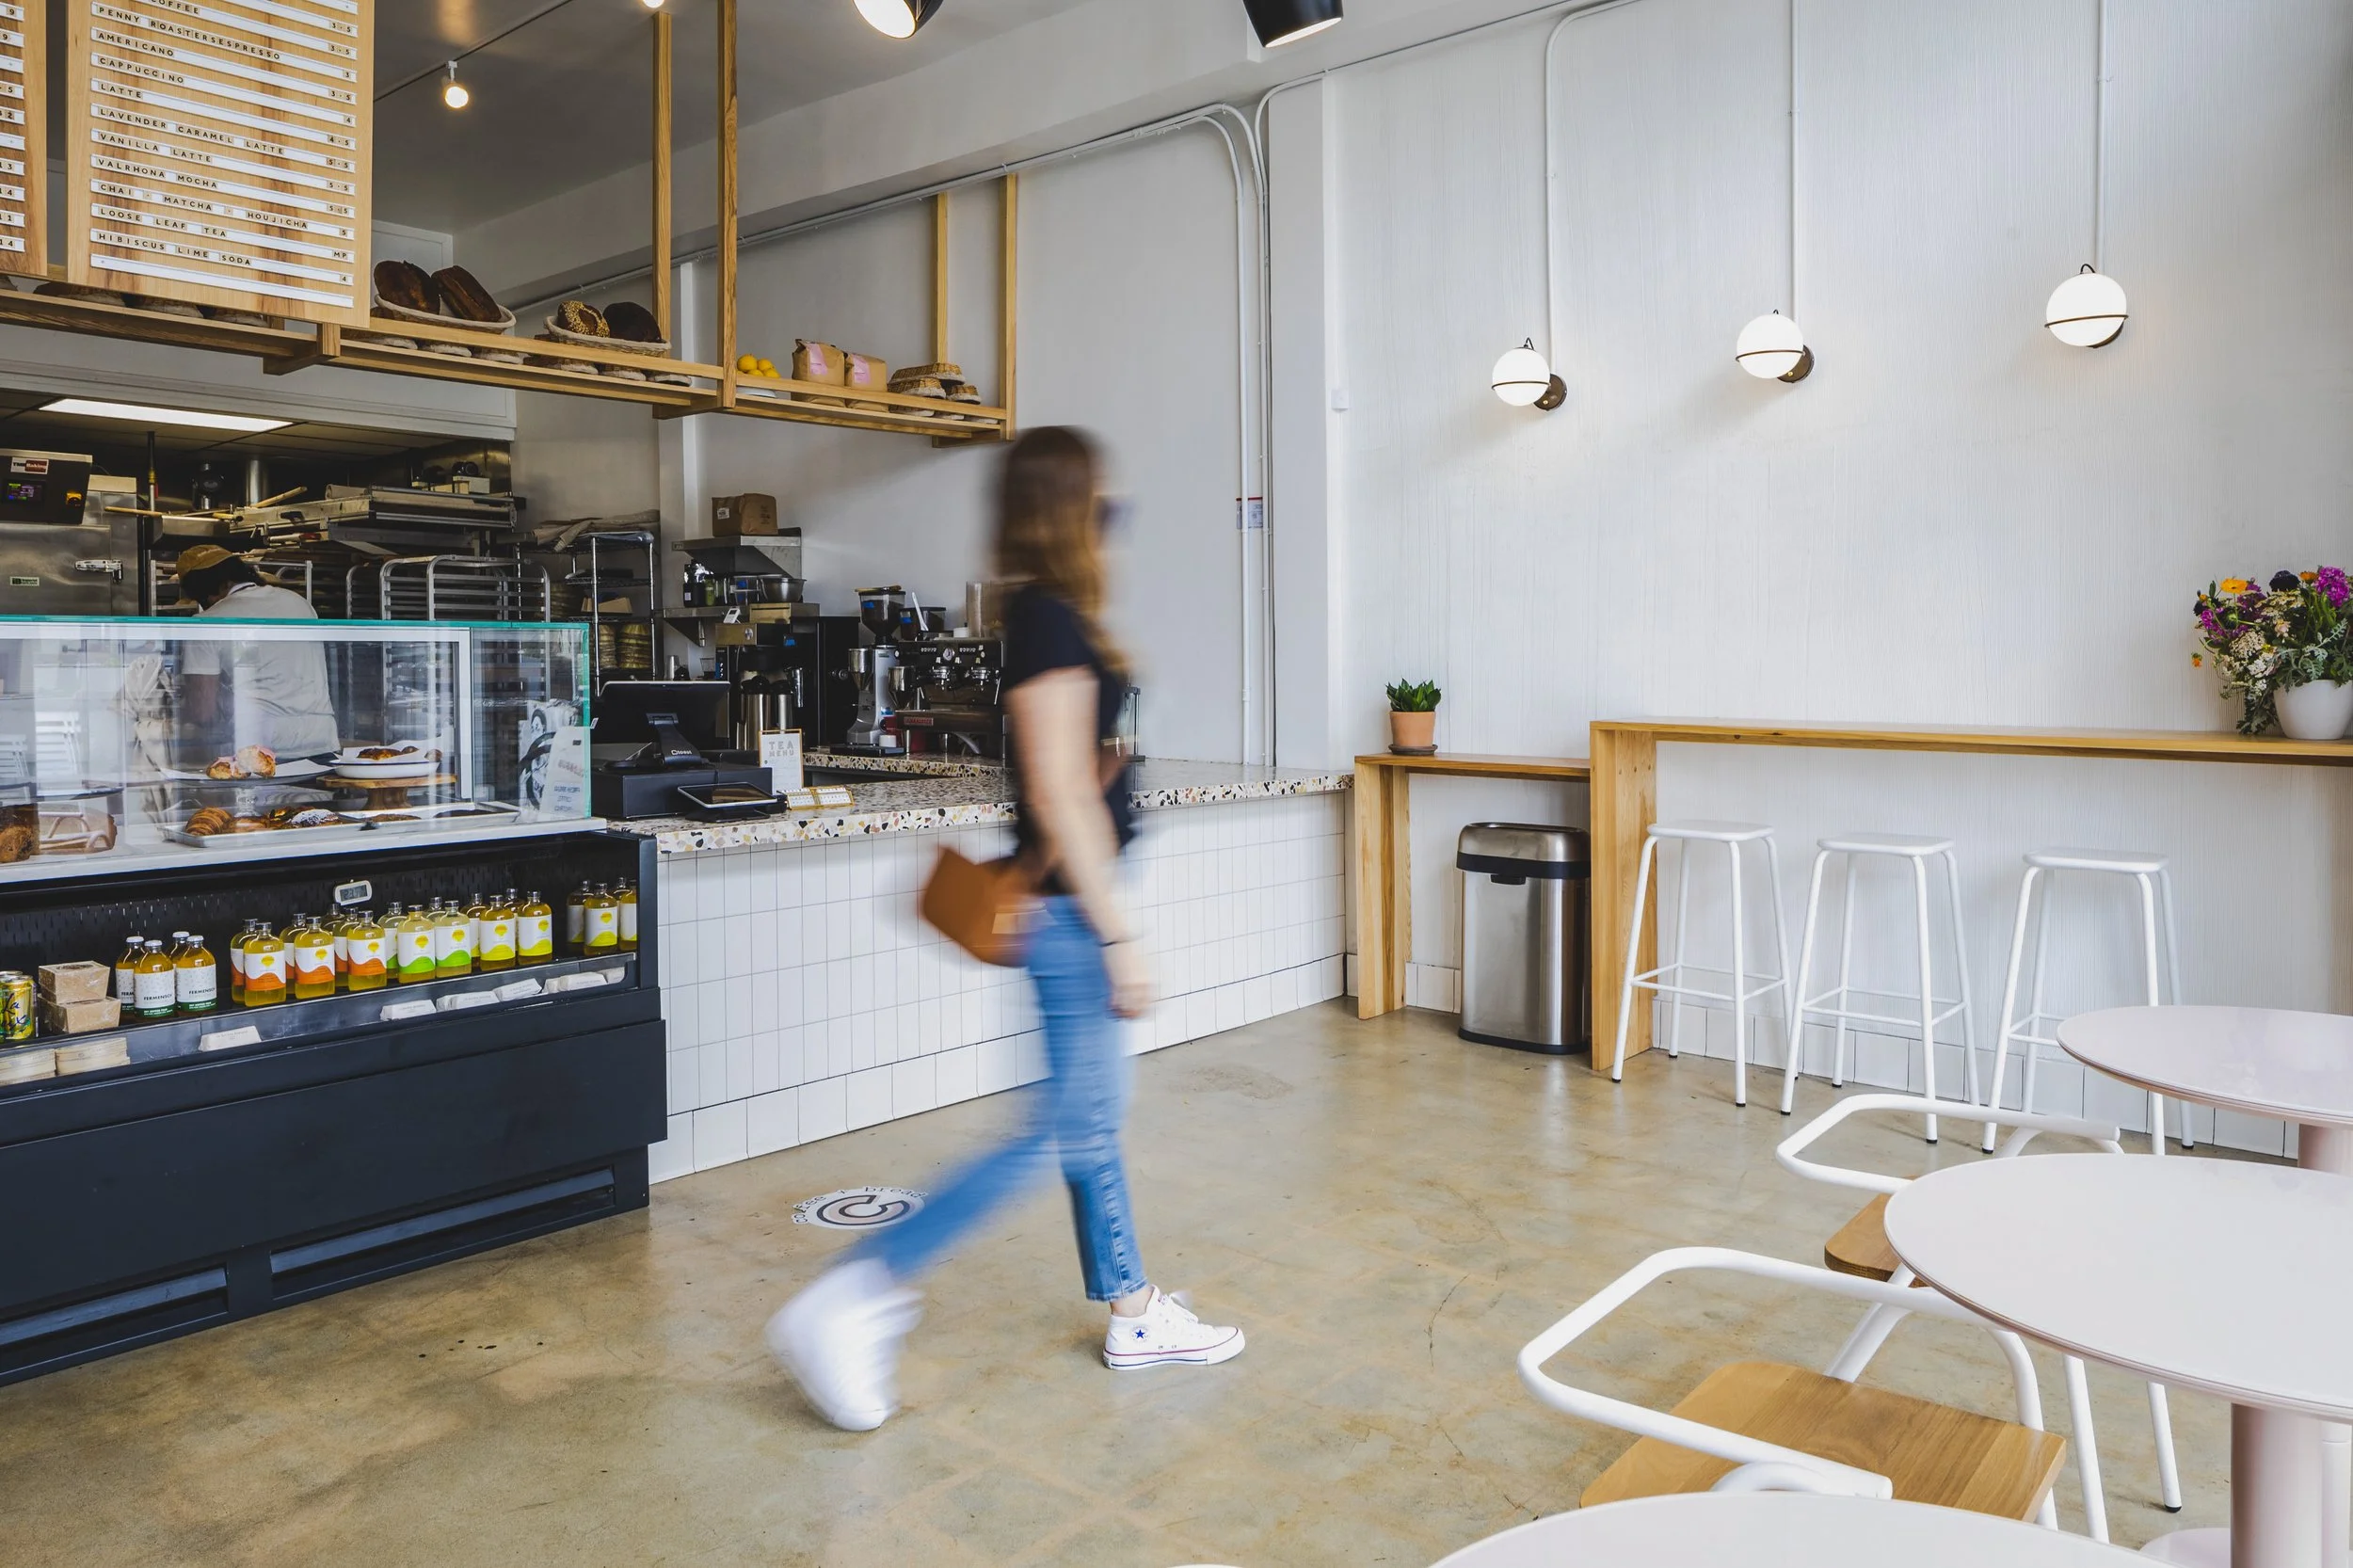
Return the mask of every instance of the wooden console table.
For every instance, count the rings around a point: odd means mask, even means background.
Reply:
[[[1379,754],[1356,758],[1353,816],[1356,861],[1356,924],[1359,951],[1359,1018],[1371,1018],[1405,1005],[1405,971],[1411,950],[1409,799],[1411,779],[1414,774],[1575,782],[1587,781],[1591,771],[1582,760],[1460,754],[1416,756]]]
[[[1659,744],[1734,744],[2179,761],[2353,766],[2353,742],[2303,742],[2214,732],[2008,729],[1634,720],[1595,722],[1591,726],[1592,950],[1594,1039],[1614,1038],[1616,1000],[1622,984],[1641,844],[1657,811],[1656,760]],[[1650,1010],[1636,1009],[1628,1032],[1628,1055],[1650,1048]],[[1639,936],[1641,968],[1656,963],[1656,902],[1649,920]]]

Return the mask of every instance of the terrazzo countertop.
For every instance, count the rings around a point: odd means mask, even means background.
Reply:
[[[994,763],[937,760],[918,769],[903,759],[857,758],[813,752],[807,760],[811,766],[935,773],[926,778],[888,778],[851,786],[854,808],[791,812],[736,823],[716,823],[680,817],[661,817],[612,823],[615,828],[653,838],[664,856],[753,846],[812,842],[1011,823],[1016,813],[1005,771]],[[1134,770],[1132,803],[1140,811],[1332,792],[1353,787],[1353,773],[1280,770],[1210,762],[1144,760]]]

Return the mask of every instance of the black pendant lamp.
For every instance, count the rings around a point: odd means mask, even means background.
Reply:
[[[1262,46],[1270,48],[1300,40],[1336,24],[1342,19],[1342,0],[1243,0],[1252,24]]]
[[[902,39],[910,37],[940,9],[943,0],[856,0],[859,13],[875,29],[889,37]]]

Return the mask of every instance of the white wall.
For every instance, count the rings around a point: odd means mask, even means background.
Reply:
[[[1114,623],[1138,665],[1144,745],[1156,756],[1234,759],[1240,744],[1236,207],[1225,147],[1210,134],[1194,130],[1032,171],[1021,180],[1018,279],[1018,417],[1023,427],[1068,422],[1092,429],[1105,443],[1118,488],[1135,503],[1116,561]],[[988,494],[1002,449],[995,445],[936,449],[924,439],[710,414],[685,423],[668,442],[643,410],[523,393],[518,405],[517,482],[542,519],[662,505],[670,533],[708,534],[708,497],[758,490],[777,496],[782,523],[802,528],[810,597],[830,611],[854,612],[857,587],[898,582],[960,614],[966,582],[987,576]],[[817,338],[901,365],[931,360],[931,213],[928,204],[901,207],[744,253],[738,343],[786,366],[795,338]],[[951,356],[989,396],[997,395],[1000,231],[999,189],[991,184],[956,193],[951,206]]]
[[[2230,718],[2187,658],[2188,597],[2213,576],[2344,558],[2353,249],[2353,109],[2344,94],[2353,13],[2321,0],[2112,8],[2107,261],[2136,312],[2120,342],[2091,353],[2059,346],[2039,326],[2043,296],[2089,252],[2093,0],[1923,7],[1806,0],[1798,7],[1800,316],[1821,363],[1801,387],[1750,380],[1729,358],[1741,322],[1786,302],[1784,0],[1644,0],[1572,24],[1561,48],[1557,295],[1568,406],[1553,415],[1505,408],[1483,387],[1494,356],[1544,328],[1541,22],[1333,76],[1341,331],[1351,395],[1335,492],[1345,499],[1341,732],[1361,748],[1380,742],[1382,682],[1427,674],[1449,689],[1439,736],[1452,749],[1580,754],[1595,716],[1675,715],[2217,728]],[[2018,852],[2052,839],[2153,845],[2182,856],[2189,998],[2353,1006],[2338,965],[2349,917],[2332,873],[2352,798],[2333,772],[1667,749],[1660,762],[1661,810],[1774,821],[1794,876],[1816,834],[1852,826],[1940,831],[1961,840],[1979,999],[1998,984]],[[1448,800],[1417,795],[1417,895],[1437,899],[1455,826],[1505,796]],[[2121,944],[2085,936],[2084,1000],[2123,986]],[[1417,921],[1416,960],[1456,963],[1450,920]]]

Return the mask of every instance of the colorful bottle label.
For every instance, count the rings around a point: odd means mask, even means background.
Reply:
[[[543,958],[552,956],[552,914],[520,916],[518,921],[518,944],[520,956],[527,958]]]
[[[398,932],[395,950],[399,974],[405,979],[429,978],[435,971],[434,933],[430,925],[421,923],[405,926]]]
[[[124,1006],[136,1007],[136,968],[134,964],[118,964],[115,972],[116,979],[115,991],[116,999]]]
[[[566,911],[566,928],[568,944],[575,948],[581,946],[584,940],[585,918],[585,905],[576,901],[568,904]]]
[[[638,904],[633,899],[619,904],[619,935],[623,944],[632,946],[636,944],[639,936]]]
[[[331,957],[333,972],[339,977],[347,973],[349,968],[349,940],[346,928],[338,927],[334,932],[331,940]]]
[[[381,976],[386,972],[389,943],[386,934],[380,932],[348,938],[345,944],[345,960],[349,973],[354,976]]]
[[[608,904],[600,906],[588,906],[584,911],[584,947],[590,951],[610,950],[617,945],[619,937],[619,912],[614,905]]]
[[[333,949],[331,938],[319,931],[307,932],[293,944],[293,963],[295,982],[297,987],[310,988],[324,986],[331,989],[334,983]]]
[[[499,963],[512,962],[517,955],[515,919],[511,915],[498,914],[485,919],[481,923],[479,952],[485,962]]]
[[[466,972],[472,969],[473,952],[472,923],[470,919],[461,918],[435,922],[432,934],[432,951],[437,969],[445,972]]]

